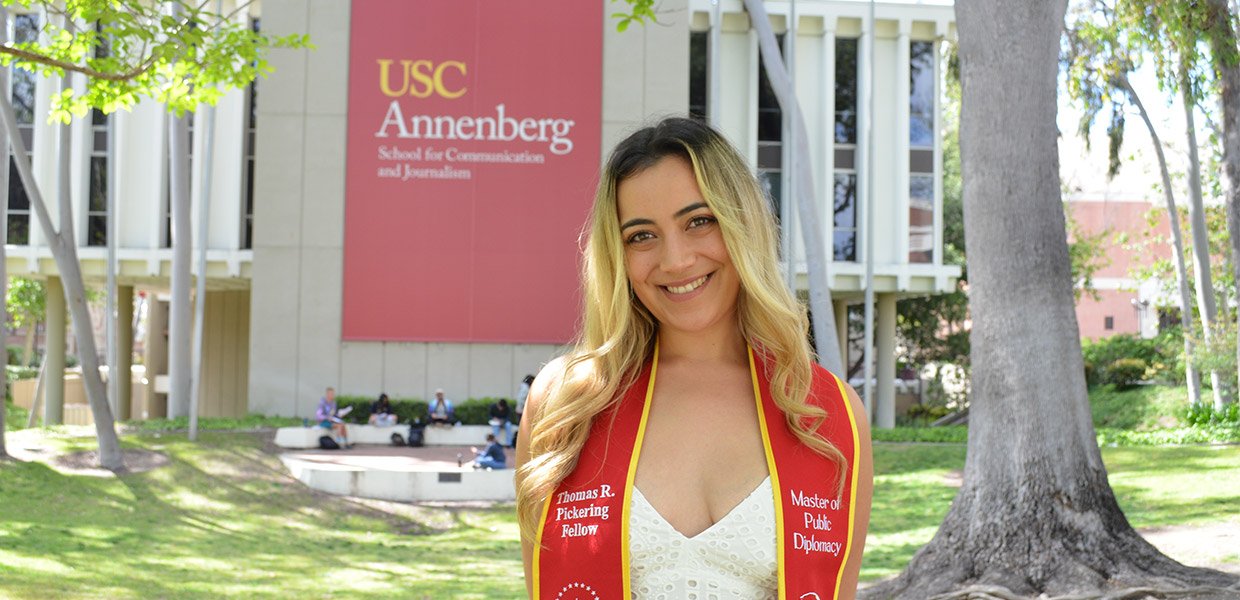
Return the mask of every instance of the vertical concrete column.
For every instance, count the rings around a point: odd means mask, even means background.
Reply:
[[[147,386],[143,418],[162,418],[167,416],[166,396],[155,392],[155,382],[157,377],[166,373],[167,357],[167,329],[168,307],[167,302],[160,301],[154,292],[148,292],[149,296],[147,316],[147,337],[145,345],[145,359]]]
[[[850,364],[848,337],[849,332],[848,313],[848,302],[841,300],[833,300],[834,317],[837,335],[837,341],[840,353],[842,365],[845,373],[840,374],[841,378],[845,376]]]
[[[896,311],[896,297],[894,293],[878,294],[877,303],[876,343],[876,384],[875,388],[876,394],[874,423],[877,428],[892,428],[895,424],[894,412],[895,406],[895,394],[894,383],[896,374],[895,363]]]
[[[47,331],[46,347],[44,359],[46,363],[44,392],[45,396],[43,417],[45,426],[62,424],[64,409],[64,378],[66,343],[66,302],[62,283],[58,277],[48,277],[45,284]]]
[[[127,420],[131,418],[132,388],[133,324],[133,307],[134,287],[121,285],[117,289],[116,305],[117,313],[117,355],[116,360],[117,376],[117,420]]]

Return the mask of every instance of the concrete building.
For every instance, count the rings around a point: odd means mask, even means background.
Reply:
[[[514,395],[519,379],[561,351],[570,336],[559,333],[508,340],[353,337],[345,320],[350,265],[346,222],[351,219],[346,149],[356,122],[350,111],[351,68],[357,55],[350,24],[357,8],[372,0],[264,0],[250,5],[248,17],[269,34],[309,33],[316,50],[275,50],[270,57],[275,72],[252,89],[227,94],[217,109],[212,182],[203,414],[237,415],[248,412],[306,417],[327,385],[345,394],[427,397],[440,386],[455,398]],[[833,242],[828,273],[838,321],[865,293],[865,259],[872,258],[877,306],[878,403],[890,406],[894,376],[896,298],[952,291],[960,269],[942,263],[941,43],[955,34],[950,2],[880,2],[871,23],[868,3],[851,0],[802,0],[793,7],[785,2],[767,2],[772,24],[795,68],[796,84],[810,139],[812,164],[817,187],[830,185],[832,204],[819,192],[825,238]],[[673,0],[659,4],[659,25],[618,30],[603,7],[596,22],[600,53],[598,125],[596,155],[603,156],[627,132],[660,116],[693,112],[715,121],[767,180],[783,223],[793,228],[791,253],[797,289],[807,288],[806,266],[796,216],[789,213],[782,168],[789,160],[779,124],[783,118],[767,87],[750,18],[739,1]],[[146,103],[114,117],[112,152],[98,138],[107,129],[89,118],[73,123],[73,194],[84,272],[100,283],[106,270],[95,232],[101,219],[119,219],[121,304],[134,289],[167,290],[169,271],[166,146],[168,121],[158,104]],[[38,176],[47,198],[55,198],[56,144],[52,129],[43,124],[54,80],[32,79],[36,91],[30,128]],[[56,280],[57,270],[38,232],[32,226],[26,240],[12,239],[7,247],[9,274]],[[163,373],[165,303],[153,304],[146,363],[151,376]],[[100,214],[95,189],[101,162],[112,165],[119,207],[116,215]],[[204,135],[194,132],[194,203],[198,204]],[[874,65],[873,115],[865,75]],[[869,228],[873,228],[873,257],[864,255]],[[401,255],[403,261],[435,260],[430,255]],[[10,232],[23,212],[10,210]],[[504,302],[535,302],[515,294]]]

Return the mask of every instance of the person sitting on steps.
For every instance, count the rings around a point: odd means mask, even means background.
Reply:
[[[428,408],[428,420],[431,425],[450,426],[455,422],[455,416],[452,401],[444,397],[444,391],[441,387],[435,390],[435,399],[432,400]]]

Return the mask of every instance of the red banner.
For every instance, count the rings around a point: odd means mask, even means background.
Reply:
[[[600,163],[602,2],[501,2],[477,0],[353,0],[351,20],[342,335],[345,340],[511,342],[566,342],[572,337],[580,304],[577,242],[590,204]]]

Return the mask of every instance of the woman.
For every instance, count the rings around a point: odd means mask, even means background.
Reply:
[[[777,260],[777,230],[765,196],[743,159],[717,132],[694,120],[674,118],[634,133],[618,145],[603,170],[590,221],[583,273],[586,306],[581,336],[573,351],[545,366],[532,387],[517,449],[517,499],[530,597],[688,598],[850,598],[854,595],[869,514],[872,470],[864,412],[852,389],[812,363],[805,311],[783,284]]]

